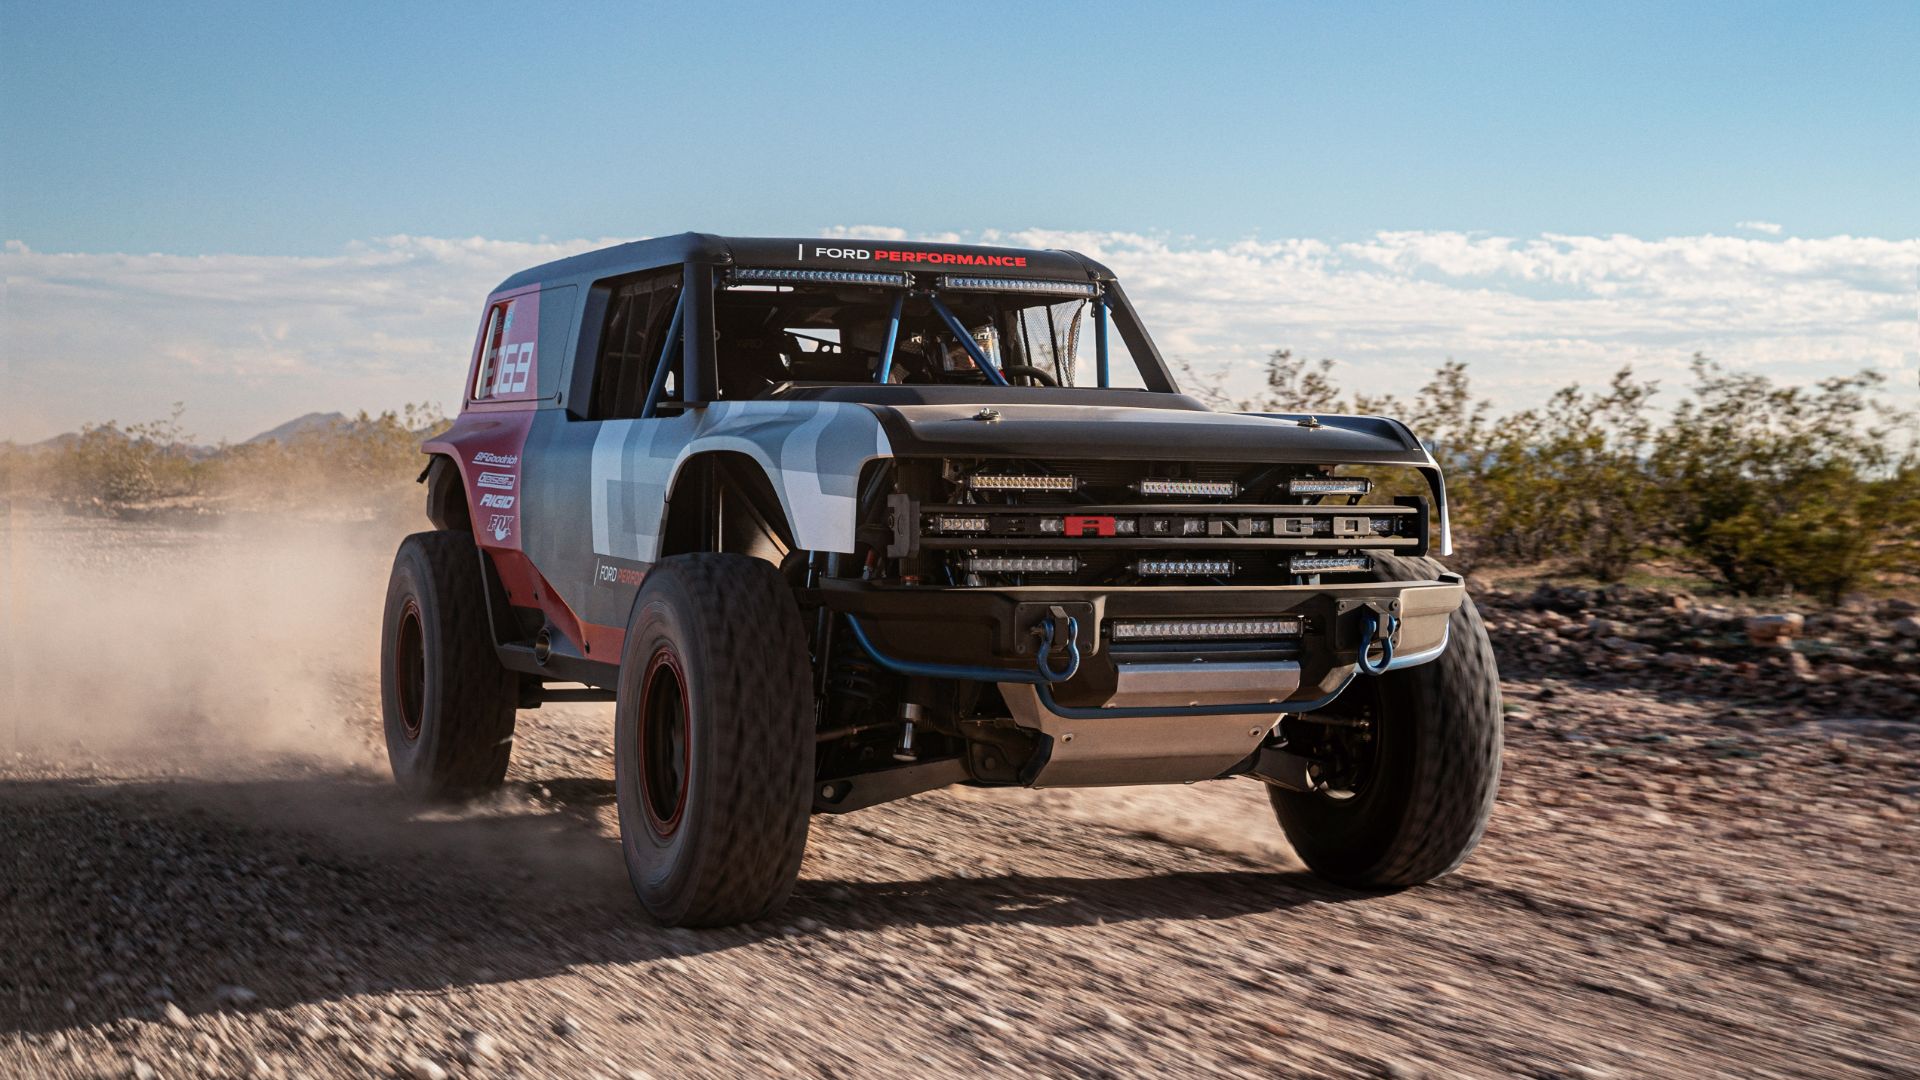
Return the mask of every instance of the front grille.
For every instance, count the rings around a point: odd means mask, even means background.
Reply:
[[[1363,503],[1358,496],[1289,495],[1289,479],[1328,475],[1308,465],[1029,460],[943,461],[928,496],[894,495],[889,502],[890,557],[903,561],[902,576],[935,584],[1211,585],[1296,583],[1326,566],[1355,571],[1370,565],[1370,553],[1424,554],[1428,545],[1427,506],[1422,498]]]

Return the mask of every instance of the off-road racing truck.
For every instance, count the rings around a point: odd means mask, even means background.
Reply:
[[[1279,824],[1310,869],[1354,887],[1406,887],[1452,871],[1477,843],[1494,801],[1501,746],[1499,687],[1486,633],[1459,579],[1426,556],[1448,551],[1445,493],[1438,464],[1404,424],[1380,417],[1221,414],[1182,394],[1113,273],[1075,252],[878,241],[725,238],[690,233],[612,247],[530,269],[506,280],[487,300],[457,422],[425,445],[429,531],[405,539],[394,564],[383,626],[382,701],[395,778],[424,797],[462,797],[503,783],[518,710],[557,700],[613,700],[617,811],[629,877],[644,907],[664,924],[711,925],[753,920],[779,909],[795,885],[812,813],[843,813],[945,786],[1172,784],[1244,776],[1266,784]]]

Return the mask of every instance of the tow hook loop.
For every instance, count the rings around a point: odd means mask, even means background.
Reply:
[[[1362,621],[1361,644],[1357,660],[1358,669],[1369,675],[1378,676],[1387,672],[1391,665],[1394,653],[1394,637],[1400,625],[1400,618],[1396,615],[1388,615],[1384,634],[1378,616],[1372,609],[1363,609],[1360,613]],[[1377,662],[1370,656],[1376,641],[1380,647],[1380,655]]]
[[[1039,673],[1049,683],[1065,682],[1073,678],[1079,669],[1082,659],[1078,642],[1079,625],[1077,618],[1067,615],[1063,609],[1056,607],[1034,627],[1042,638],[1036,659],[1036,666]],[[1064,646],[1069,656],[1064,671],[1058,671],[1051,667],[1049,658],[1056,645],[1056,641],[1062,618],[1065,623],[1066,639]]]

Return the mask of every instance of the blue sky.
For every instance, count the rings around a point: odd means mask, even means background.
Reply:
[[[1656,236],[1728,231],[1739,220],[1779,222],[1800,235],[1920,236],[1920,4],[971,4],[309,4],[265,14],[266,5],[8,3],[0,46],[0,237],[55,251],[314,254],[387,234],[535,239],[637,235],[682,229],[803,234],[850,222],[882,222],[919,232],[1011,228],[1151,231],[1211,242],[1292,235],[1348,240],[1399,229]]]
[[[1874,367],[1896,401],[1920,403],[1920,3],[1768,4],[756,4],[50,4],[0,0],[0,440],[34,441],[91,421],[149,419],[184,401],[187,426],[205,439],[242,438],[304,412],[454,403],[485,291],[516,269],[618,240],[676,231],[962,239],[1083,249],[1121,273],[1164,353],[1242,393],[1259,387],[1261,357],[1277,346],[1339,359],[1341,379],[1408,397],[1444,358],[1461,359],[1502,410],[1538,403],[1566,381],[1601,382],[1623,363],[1675,386],[1694,351],[1788,382]]]

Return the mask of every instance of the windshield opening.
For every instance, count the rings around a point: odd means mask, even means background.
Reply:
[[[1143,388],[1145,384],[1118,336],[1107,334],[1104,298],[986,287],[915,289],[839,284],[744,284],[731,281],[721,289],[715,305],[716,361],[720,398],[759,397],[785,383],[928,385],[932,384]],[[1098,359],[1103,343],[1110,353],[1104,382]]]

